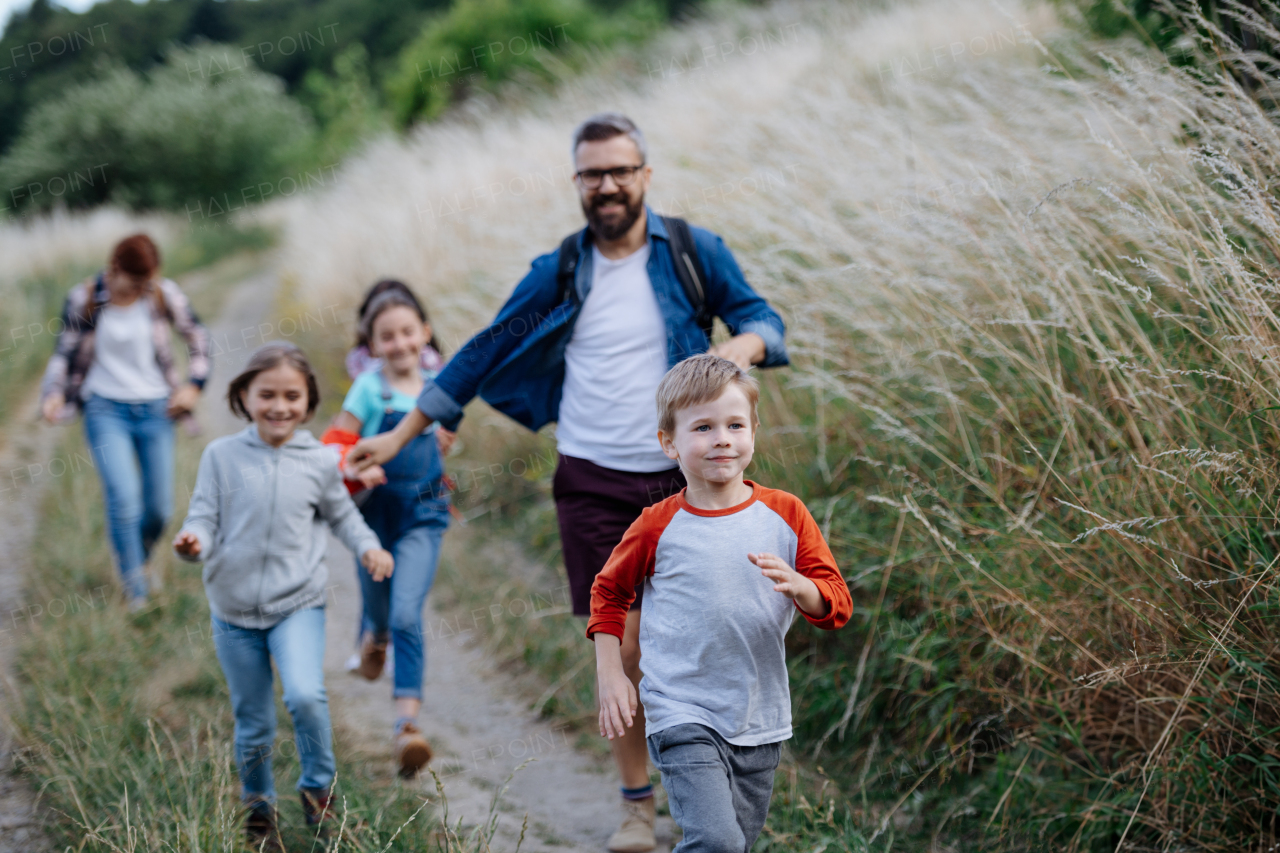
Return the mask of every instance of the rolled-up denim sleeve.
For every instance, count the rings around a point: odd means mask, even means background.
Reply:
[[[745,278],[732,253],[720,237],[702,229],[695,229],[695,240],[708,276],[708,304],[714,314],[722,319],[733,335],[756,333],[765,343],[765,357],[759,366],[767,368],[788,365],[789,361],[785,343],[785,324],[776,310],[752,288]]]
[[[429,419],[438,423],[447,429],[455,431],[463,416],[463,407],[456,402],[450,394],[436,384],[434,380],[427,380],[417,400],[417,408]]]
[[[448,429],[455,430],[462,418],[464,408],[475,396],[486,378],[556,307],[558,294],[556,285],[557,253],[553,252],[534,260],[530,270],[517,286],[492,322],[484,329],[472,336],[449,361],[435,378],[426,382],[417,402],[417,407],[424,415]]]

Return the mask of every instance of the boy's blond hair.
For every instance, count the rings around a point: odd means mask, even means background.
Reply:
[[[677,411],[718,399],[729,384],[737,384],[745,393],[750,406],[753,432],[759,423],[757,408],[759,397],[759,382],[731,361],[711,354],[705,353],[685,359],[669,370],[658,387],[656,398],[660,431],[668,435],[674,434]]]

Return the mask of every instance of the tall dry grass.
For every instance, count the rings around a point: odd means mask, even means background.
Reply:
[[[11,286],[25,279],[39,278],[65,270],[69,264],[101,263],[121,236],[138,231],[147,231],[159,242],[166,242],[177,234],[178,223],[173,217],[164,215],[142,215],[108,207],[85,212],[54,211],[46,216],[19,219],[15,217],[0,226],[0,287]]]
[[[575,121],[596,108],[623,108],[648,131],[655,169],[654,204],[725,234],[752,282],[787,314],[794,365],[767,406],[768,447],[789,450],[797,462],[775,480],[804,494],[838,550],[859,602],[859,619],[838,638],[801,637],[795,685],[800,749],[852,786],[889,785],[894,807],[935,829],[1012,848],[1242,850],[1274,845],[1280,798],[1277,525],[1280,318],[1275,313],[1280,227],[1274,190],[1280,147],[1272,115],[1225,73],[1173,67],[1138,44],[1089,45],[1041,5],[924,2],[885,9],[785,2],[694,27],[654,49],[651,62],[615,68],[529,105],[499,104],[424,131],[408,143],[385,141],[345,168],[343,184],[289,222],[285,249],[304,299],[351,299],[379,274],[399,274],[426,291],[439,324],[460,339],[491,313],[529,261],[581,222],[567,177],[524,194],[475,191],[533,174],[567,175],[567,136]],[[653,63],[763,31],[790,33],[788,44],[673,76]],[[861,814],[870,835],[886,840],[898,825],[884,809]],[[440,212],[455,193],[474,209]]]

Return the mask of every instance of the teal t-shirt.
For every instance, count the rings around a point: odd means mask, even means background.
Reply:
[[[378,434],[381,426],[384,411],[388,409],[398,412],[410,412],[416,407],[416,398],[392,388],[392,398],[385,402],[382,397],[382,386],[378,370],[373,369],[360,374],[355,380],[344,400],[342,408],[362,422],[361,437],[367,437]],[[424,378],[433,378],[434,374],[424,371]]]

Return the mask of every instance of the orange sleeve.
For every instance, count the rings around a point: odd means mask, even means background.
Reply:
[[[354,433],[333,427],[329,427],[321,437],[321,443],[333,446],[339,450],[340,458],[344,460],[347,453],[359,440],[360,436]]]
[[[628,611],[635,597],[635,587],[654,571],[656,550],[659,538],[678,509],[678,501],[673,497],[645,509],[640,516],[629,528],[603,568],[597,575],[591,589],[590,616],[586,632],[590,640],[597,631],[612,634],[622,640]]]
[[[329,427],[321,437],[321,443],[335,448],[339,454],[339,471],[343,470],[347,454],[359,440],[360,436],[354,433],[333,427]],[[349,493],[353,495],[362,490],[363,486],[357,481],[346,480],[344,474],[344,483]]]
[[[763,488],[760,499],[787,522],[798,537],[795,570],[815,583],[829,610],[827,617],[816,618],[797,607],[797,611],[814,626],[827,630],[842,628],[852,616],[852,600],[846,584],[836,564],[833,556],[815,521],[802,501],[791,493]]]

